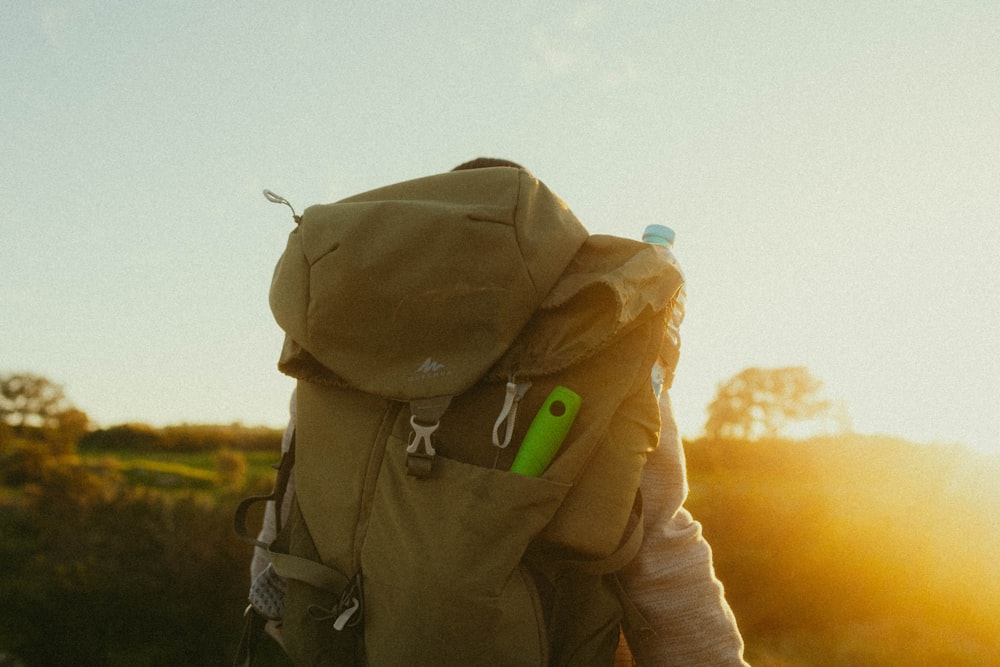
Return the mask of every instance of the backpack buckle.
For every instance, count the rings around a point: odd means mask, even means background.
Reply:
[[[432,436],[439,426],[441,418],[450,404],[452,396],[439,396],[414,400],[410,402],[410,424],[412,429],[407,448],[407,469],[408,475],[420,478],[426,478],[430,476],[433,464],[433,459],[436,454],[432,441]]]
[[[410,423],[413,430],[407,450],[409,454],[418,453],[421,444],[423,444],[426,455],[433,456],[437,453],[432,444],[431,437],[440,425],[440,421],[430,425],[421,424],[416,420],[416,416],[411,416]]]
[[[440,425],[439,421],[429,425],[418,422],[415,414],[409,419],[412,431],[407,449],[407,471],[409,475],[424,479],[430,475],[436,453],[432,443],[432,435]]]

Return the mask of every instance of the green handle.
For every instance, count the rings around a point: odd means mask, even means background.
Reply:
[[[519,474],[536,477],[540,476],[551,462],[568,433],[579,411],[582,400],[578,394],[563,386],[557,386],[548,397],[530,425],[510,470]]]

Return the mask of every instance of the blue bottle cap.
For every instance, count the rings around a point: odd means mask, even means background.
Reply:
[[[673,244],[675,239],[675,232],[669,227],[663,225],[651,224],[645,228],[642,238],[643,242],[655,243],[669,246]]]

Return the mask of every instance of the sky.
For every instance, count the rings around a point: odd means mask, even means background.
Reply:
[[[127,422],[284,424],[292,381],[275,370],[282,336],[266,305],[271,274],[293,224],[287,209],[267,202],[260,191],[272,188],[301,209],[395,182],[440,172],[477,155],[503,156],[524,164],[564,199],[590,231],[637,238],[648,223],[671,225],[689,284],[683,350],[673,395],[682,434],[698,436],[718,385],[747,367],[805,366],[824,383],[824,396],[845,402],[856,431],[1000,451],[1000,8],[995,0],[795,2],[659,2],[342,2],[142,3],[81,0],[23,1],[0,9],[0,373],[35,372],[63,385],[70,400],[103,427]]]

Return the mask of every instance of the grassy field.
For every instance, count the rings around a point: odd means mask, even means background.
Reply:
[[[123,449],[88,453],[80,457],[85,464],[94,468],[109,467],[123,474],[131,483],[166,489],[198,488],[207,490],[218,489],[225,485],[225,475],[220,473],[220,451],[173,452],[164,450],[145,450]],[[276,453],[254,450],[243,452],[224,451],[223,460],[230,460],[234,457],[245,462],[245,469],[239,474],[243,484],[257,488],[266,485],[273,476],[278,457]]]
[[[887,439],[857,437],[803,442],[690,442],[686,444],[691,489],[688,504],[713,547],[716,569],[745,636],[748,660],[758,667],[945,665],[1000,666],[1000,582],[992,566],[1000,547],[1000,496],[994,486],[1000,475],[999,460],[957,448],[924,446]],[[31,665],[180,664],[225,664],[231,656],[245,599],[250,548],[233,537],[232,515],[239,498],[271,489],[277,450],[180,452],[132,447],[21,462],[22,471],[0,488],[0,599],[0,652],[13,652]]]

